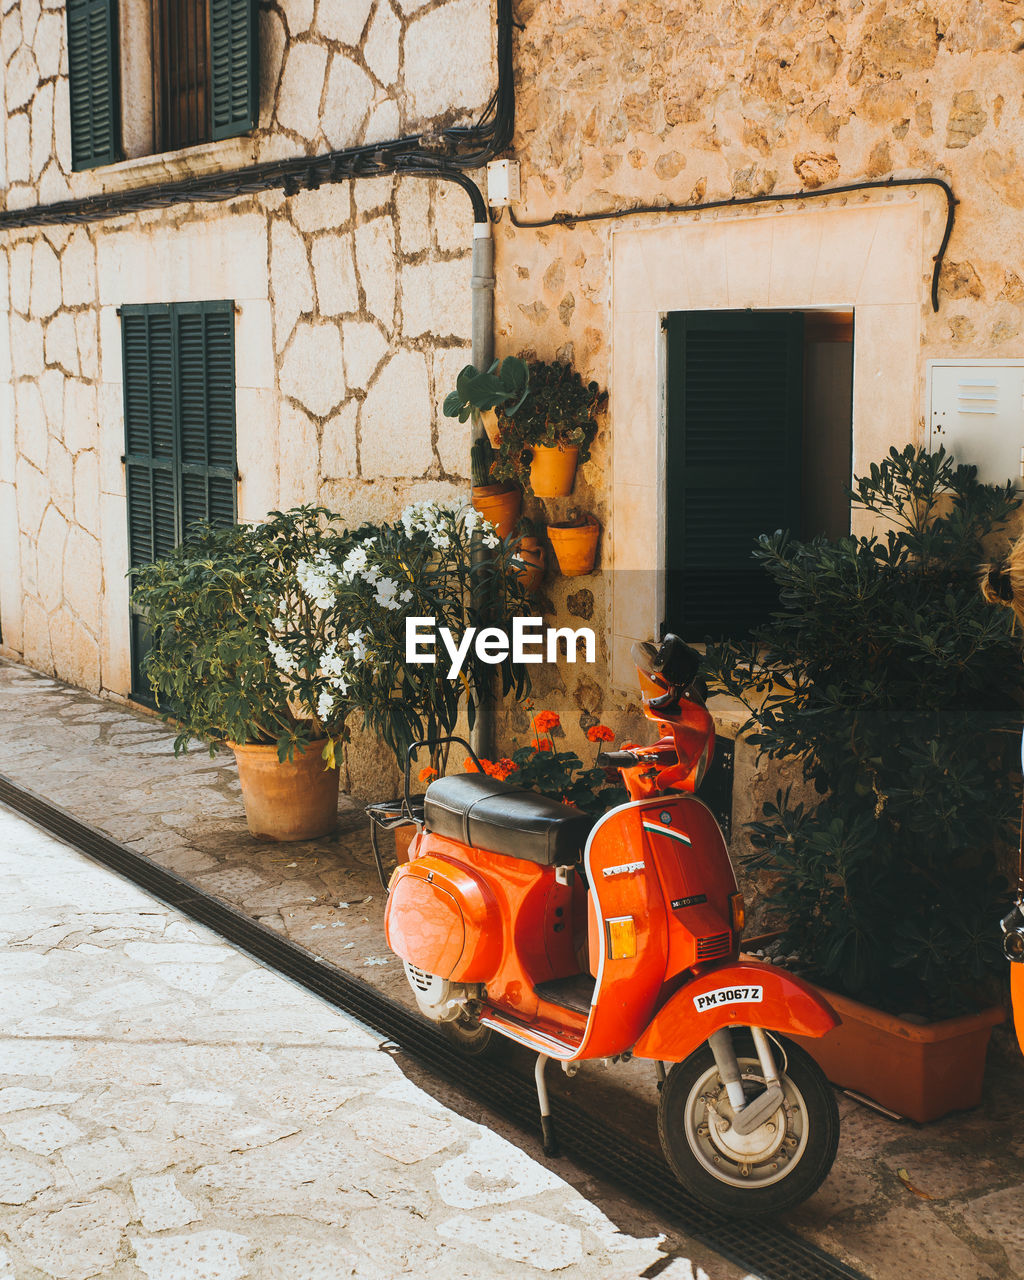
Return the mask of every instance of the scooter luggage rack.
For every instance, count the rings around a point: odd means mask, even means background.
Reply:
[[[479,758],[469,743],[461,737],[453,735],[420,739],[409,745],[406,753],[403,796],[392,800],[372,803],[366,807],[365,812],[370,819],[370,836],[371,846],[381,884],[387,894],[389,887],[389,878],[386,874],[378,844],[378,830],[391,831],[399,827],[414,824],[421,830],[424,823],[424,796],[412,796],[410,778],[412,762],[419,749],[424,746],[430,748],[453,743],[463,746],[479,772],[483,772]]]

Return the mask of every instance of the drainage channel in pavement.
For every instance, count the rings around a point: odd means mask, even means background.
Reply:
[[[159,866],[0,773],[0,802],[180,911],[375,1030],[427,1070],[471,1096],[532,1137],[539,1129],[536,1096],[531,1082],[494,1062],[480,1063],[461,1055],[425,1020],[385,997],[368,985],[170,871]],[[553,1114],[563,1152],[578,1168],[615,1186],[681,1230],[761,1280],[866,1280],[865,1276],[775,1222],[732,1219],[694,1201],[680,1187],[659,1155],[639,1148],[565,1098],[552,1097]],[[628,1163],[621,1157],[624,1148],[629,1151]]]

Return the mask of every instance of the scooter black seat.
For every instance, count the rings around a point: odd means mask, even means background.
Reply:
[[[464,774],[441,778],[430,784],[425,795],[425,826],[427,830],[483,850],[530,861],[544,866],[567,865],[578,862],[594,820],[577,809],[507,783],[478,774]]]

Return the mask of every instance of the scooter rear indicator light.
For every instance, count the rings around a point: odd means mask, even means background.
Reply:
[[[737,892],[730,895],[729,899],[730,913],[732,931],[737,937],[742,934],[746,924],[745,903],[742,892]]]
[[[631,915],[606,919],[605,924],[608,958],[613,959],[629,959],[637,956],[637,936],[635,922]]]

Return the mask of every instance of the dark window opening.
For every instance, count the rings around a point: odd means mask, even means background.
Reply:
[[[799,539],[821,533],[834,537],[849,532],[852,404],[853,311],[837,312],[674,312],[667,317],[666,578],[666,627],[691,640],[746,636],[778,606],[774,583],[750,555],[759,535],[783,529]]]
[[[176,150],[209,140],[211,136],[208,99],[209,64],[208,49],[209,0],[153,0],[154,70],[154,102],[156,106],[157,151]]]

